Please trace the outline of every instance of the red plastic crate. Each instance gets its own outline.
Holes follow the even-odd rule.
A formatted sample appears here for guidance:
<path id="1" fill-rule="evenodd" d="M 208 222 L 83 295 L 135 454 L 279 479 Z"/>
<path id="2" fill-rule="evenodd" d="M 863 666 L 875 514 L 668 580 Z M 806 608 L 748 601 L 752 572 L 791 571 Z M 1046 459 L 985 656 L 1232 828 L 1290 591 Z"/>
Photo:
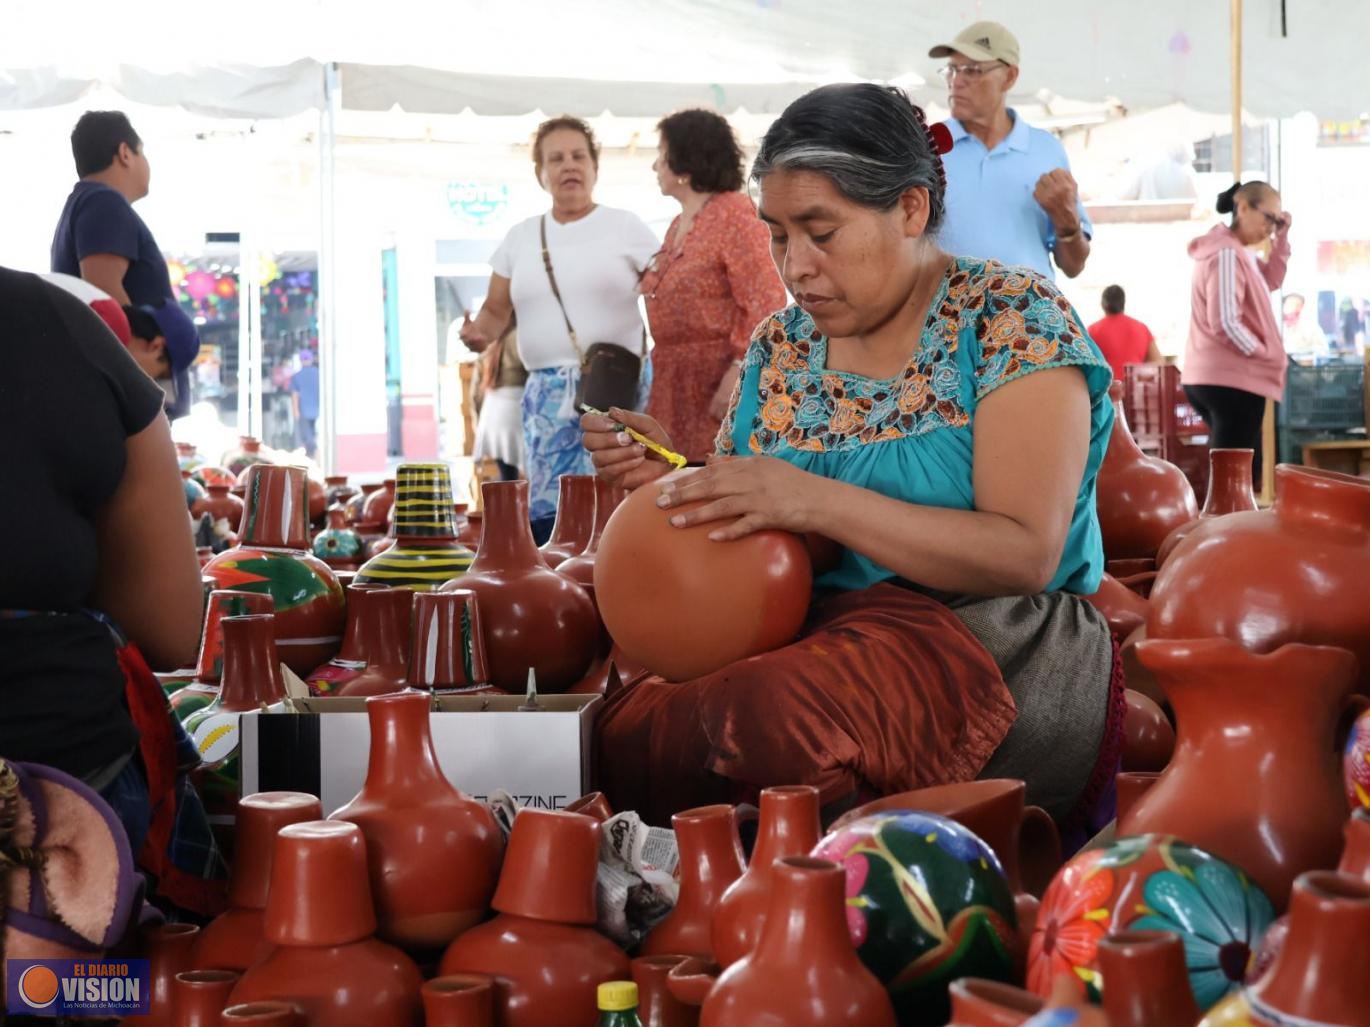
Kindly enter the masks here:
<path id="1" fill-rule="evenodd" d="M 1123 407 L 1133 436 L 1141 443 L 1143 439 L 1171 440 L 1207 435 L 1208 429 L 1193 407 L 1188 402 L 1180 385 L 1180 369 L 1173 365 L 1134 364 L 1126 366 L 1123 384 Z"/>

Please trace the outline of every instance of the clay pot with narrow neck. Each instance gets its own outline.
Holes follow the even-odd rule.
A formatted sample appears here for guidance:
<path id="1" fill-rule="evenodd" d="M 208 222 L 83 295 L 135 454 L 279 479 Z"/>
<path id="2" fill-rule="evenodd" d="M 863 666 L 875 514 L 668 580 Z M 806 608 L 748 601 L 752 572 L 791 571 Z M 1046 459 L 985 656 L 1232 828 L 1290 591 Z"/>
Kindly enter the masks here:
<path id="1" fill-rule="evenodd" d="M 370 558 L 358 571 L 356 582 L 378 584 L 417 591 L 430 591 L 461 575 L 472 562 L 473 553 L 457 541 L 457 527 L 453 505 L 450 472 L 446 464 L 404 464 L 398 468 L 389 535 L 394 543 Z"/>
<path id="2" fill-rule="evenodd" d="M 215 590 L 210 593 L 203 628 L 201 645 L 195 672 L 195 680 L 171 694 L 168 700 L 173 711 L 183 723 L 195 712 L 209 705 L 218 694 L 223 671 L 223 640 L 221 622 L 226 617 L 273 613 L 274 603 L 270 595 L 228 590 Z"/>
<path id="3" fill-rule="evenodd" d="M 1115 415 L 1111 438 L 1097 478 L 1097 510 L 1106 559 L 1154 558 L 1168 535 L 1177 528 L 1197 518 L 1199 511 L 1192 487 L 1180 468 L 1164 460 L 1144 454 L 1137 445 L 1128 427 L 1122 403 L 1122 385 L 1117 382 L 1109 388 Z"/>
<path id="4" fill-rule="evenodd" d="M 1124 931 L 1102 938 L 1098 945 L 1099 970 L 1104 982 L 1103 1003 L 1110 1027 L 1186 1027 L 1197 1023 L 1201 1014 L 1190 987 L 1183 943 L 1177 935 L 1161 931 Z"/>
<path id="5" fill-rule="evenodd" d="M 1239 865 L 1262 887 L 1278 910 L 1285 907 L 1293 880 L 1303 870 L 1335 867 L 1340 854 L 1345 810 L 1335 738 L 1342 707 L 1355 684 L 1356 660 L 1346 649 L 1288 644 L 1268 655 L 1251 654 L 1232 641 L 1211 638 L 1195 641 L 1146 641 L 1139 646 L 1139 656 L 1158 678 L 1176 713 L 1178 728 L 1175 754 L 1157 784 L 1136 803 L 1118 825 L 1119 834 L 1171 833 Z"/>
<path id="6" fill-rule="evenodd" d="M 494 1027 L 494 982 L 489 976 L 474 974 L 458 974 L 434 978 L 423 985 L 422 993 L 425 1015 L 425 1027 Z"/>
<path id="7" fill-rule="evenodd" d="M 544 562 L 555 570 L 561 563 L 583 551 L 589 542 L 595 527 L 595 475 L 561 475 L 559 481 L 559 493 L 555 523 L 549 540 L 540 549 Z"/>
<path id="8" fill-rule="evenodd" d="M 604 529 L 613 513 L 627 496 L 622 489 L 603 479 L 594 478 L 594 504 L 595 514 L 594 527 L 590 537 L 584 547 L 561 564 L 557 570 L 580 584 L 594 597 L 594 568 Z"/>
<path id="9" fill-rule="evenodd" d="M 344 589 L 346 597 L 346 624 L 340 649 L 332 658 L 312 671 L 305 679 L 312 696 L 332 694 L 366 668 L 368 649 L 371 643 L 371 628 L 367 625 L 376 612 L 359 598 L 359 593 L 383 590 L 381 586 L 347 584 Z"/>
<path id="10" fill-rule="evenodd" d="M 755 947 L 766 918 L 775 861 L 789 856 L 807 856 L 821 838 L 818 790 L 810 785 L 770 787 L 761 792 L 758 831 L 749 866 L 742 876 L 727 888 L 716 907 L 711 930 L 711 938 L 716 960 L 725 968 L 739 960 Z"/>
<path id="11" fill-rule="evenodd" d="M 243 797 L 238 804 L 236 820 L 235 854 L 229 879 L 229 908 L 201 931 L 195 945 L 192 963 L 198 969 L 215 969 L 241 972 L 265 957 L 273 947 L 264 938 L 264 919 L 276 836 L 280 829 L 291 824 L 322 819 L 322 811 L 318 797 L 298 792 L 263 792 Z"/>
<path id="12" fill-rule="evenodd" d="M 361 491 L 358 488 L 349 484 L 348 475 L 327 475 L 324 480 L 326 491 L 326 501 L 329 508 L 335 505 L 343 506 Z"/>
<path id="13" fill-rule="evenodd" d="M 177 1027 L 219 1027 L 221 1016 L 239 976 L 236 972 L 224 970 L 194 970 L 177 974 L 173 983 L 173 1024 Z"/>
<path id="14" fill-rule="evenodd" d="M 343 592 L 332 569 L 311 554 L 307 519 L 306 476 L 303 468 L 253 464 L 247 472 L 247 504 L 243 517 L 239 545 L 216 556 L 203 571 L 221 588 L 270 594 L 274 601 L 276 635 L 283 661 L 297 674 L 303 677 L 338 651 L 345 617 Z"/>
<path id="15" fill-rule="evenodd" d="M 266 462 L 267 458 L 261 451 L 261 441 L 257 438 L 249 435 L 239 436 L 238 449 L 224 453 L 221 463 L 227 471 L 236 477 L 241 475 L 249 466 Z"/>
<path id="16" fill-rule="evenodd" d="M 356 525 L 364 520 L 364 504 L 371 495 L 383 488 L 382 483 L 374 482 L 360 485 L 357 493 L 347 500 L 344 505 L 345 516 L 349 524 Z"/>
<path id="17" fill-rule="evenodd" d="M 1142 693 L 1129 688 L 1125 690 L 1126 711 L 1123 736 L 1122 767 L 1123 771 L 1162 771 L 1173 755 L 1175 738 L 1173 726 L 1159 705 Z"/>
<path id="18" fill-rule="evenodd" d="M 503 850 L 503 838 L 490 808 L 464 795 L 443 776 L 433 746 L 430 727 L 431 698 L 419 691 L 371 697 L 366 704 L 371 740 L 367 776 L 361 791 L 329 819 L 355 823 L 365 835 L 381 938 L 406 948 L 420 950 L 444 946 L 486 916 L 498 877 Z"/>
<path id="19" fill-rule="evenodd" d="M 380 488 L 367 495 L 363 503 L 359 520 L 365 523 L 379 525 L 388 525 L 390 516 L 396 497 L 397 479 L 385 479 Z"/>
<path id="20" fill-rule="evenodd" d="M 1313 468 L 1282 465 L 1275 469 L 1276 499 L 1271 510 L 1234 514 L 1202 521 L 1172 553 L 1153 587 L 1147 630 L 1149 639 L 1230 638 L 1253 652 L 1268 653 L 1289 642 L 1346 647 L 1356 654 L 1360 666 L 1359 691 L 1370 695 L 1370 481 Z"/>
<path id="21" fill-rule="evenodd" d="M 305 1027 L 302 1015 L 294 1004 L 274 1001 L 242 1003 L 225 1009 L 220 1022 L 222 1027 Z"/>
<path id="22" fill-rule="evenodd" d="M 121 1023 L 146 1027 L 175 1027 L 174 1000 L 174 982 L 177 974 L 191 970 L 192 950 L 200 929 L 195 925 L 166 923 L 140 931 L 139 954 L 149 959 L 150 987 L 149 1013 L 145 1016 L 126 1017 Z"/>
<path id="23" fill-rule="evenodd" d="M 1085 597 L 1105 618 L 1113 635 L 1121 641 L 1145 624 L 1149 608 L 1148 600 L 1139 595 L 1110 574 L 1104 573 L 1099 588 L 1095 593 Z"/>
<path id="24" fill-rule="evenodd" d="M 596 931 L 596 872 L 600 842 L 600 824 L 580 814 L 524 808 L 516 815 L 493 903 L 500 915 L 463 933 L 448 948 L 441 961 L 439 974 L 480 973 L 495 977 L 497 1021 L 504 1027 L 596 1027 L 596 990 L 599 983 L 628 978 L 629 962 L 623 951 Z"/>
<path id="25" fill-rule="evenodd" d="M 530 667 L 535 671 L 539 690 L 551 693 L 563 692 L 581 679 L 594 659 L 599 637 L 599 625 L 592 600 L 583 588 L 547 567 L 534 544 L 528 519 L 528 481 L 486 482 L 482 489 L 488 522 L 476 557 L 464 575 L 444 585 L 443 590 L 468 589 L 477 595 L 485 630 L 485 643 L 492 685 L 509 692 L 523 692 Z"/>
<path id="26" fill-rule="evenodd" d="M 643 1027 L 698 1027 L 699 1008 L 682 1002 L 672 994 L 668 982 L 670 972 L 691 957 L 679 955 L 638 956 L 631 964 L 631 975 L 639 990 L 638 1014 Z"/>
<path id="27" fill-rule="evenodd" d="M 671 912 L 647 934 L 641 947 L 641 955 L 692 955 L 714 959 L 711 928 L 714 913 L 724 893 L 744 872 L 744 857 L 733 806 L 714 805 L 684 811 L 671 817 L 679 850 L 680 886 L 677 902 Z"/>
<path id="28" fill-rule="evenodd" d="M 765 924 L 752 952 L 724 971 L 701 1008 L 700 1027 L 827 1027 L 838 1023 L 851 1027 L 895 1027 L 894 1008 L 883 986 L 859 960 L 849 937 L 844 913 L 846 873 L 833 862 L 805 857 L 787 857 L 776 863 Z"/>
<path id="29" fill-rule="evenodd" d="M 1355 811 L 1344 828 L 1345 842 L 1342 856 L 1338 866 L 1339 871 L 1370 884 L 1370 810 L 1360 809 Z"/>
<path id="30" fill-rule="evenodd" d="M 952 1017 L 948 1027 L 1020 1027 L 1045 1007 L 1044 999 L 1024 990 L 1002 982 L 966 977 L 953 982 L 949 989 Z"/>
<path id="31" fill-rule="evenodd" d="M 1258 507 L 1254 493 L 1252 472 L 1254 451 L 1249 449 L 1212 449 L 1209 453 L 1210 471 L 1206 497 L 1198 518 L 1178 527 L 1167 536 L 1156 556 L 1157 568 L 1163 566 L 1173 551 L 1200 521 L 1233 513 L 1257 511 Z"/>
<path id="32" fill-rule="evenodd" d="M 354 1027 L 363 1023 L 416 1027 L 420 1020 L 420 973 L 405 953 L 372 937 L 377 923 L 368 876 L 366 843 L 358 826 L 340 821 L 315 821 L 284 826 L 277 835 L 265 921 L 266 939 L 277 947 L 245 972 L 230 997 L 233 1003 L 274 1000 L 297 1004 L 311 1027 Z M 343 982 L 354 982 L 356 987 L 341 987 Z"/>
<path id="33" fill-rule="evenodd" d="M 335 570 L 355 570 L 360 566 L 364 547 L 360 536 L 347 523 L 342 507 L 335 505 L 327 510 L 325 527 L 313 537 L 312 553 Z"/>
<path id="34" fill-rule="evenodd" d="M 205 513 L 210 514 L 214 521 L 227 520 L 229 531 L 238 532 L 241 523 L 244 506 L 243 501 L 232 494 L 228 486 L 221 484 L 206 485 L 206 496 L 191 505 L 191 515 L 197 520 Z"/>
<path id="35" fill-rule="evenodd" d="M 1161 772 L 1124 771 L 1119 773 L 1115 780 L 1117 797 L 1116 802 L 1116 818 L 1119 823 L 1123 822 L 1132 808 L 1161 778 Z"/>
<path id="36" fill-rule="evenodd" d="M 406 681 L 410 687 L 433 693 L 452 693 L 488 689 L 489 675 L 477 594 L 468 590 L 458 589 L 450 592 L 419 593 L 414 599 L 414 642 Z"/>
<path id="37" fill-rule="evenodd" d="M 404 688 L 411 648 L 411 627 L 415 593 L 407 589 L 371 589 L 364 586 L 351 586 L 362 590 L 350 598 L 358 608 L 359 647 L 365 654 L 365 667 L 349 679 L 332 687 L 330 693 L 342 696 L 361 697 L 399 692 Z"/>

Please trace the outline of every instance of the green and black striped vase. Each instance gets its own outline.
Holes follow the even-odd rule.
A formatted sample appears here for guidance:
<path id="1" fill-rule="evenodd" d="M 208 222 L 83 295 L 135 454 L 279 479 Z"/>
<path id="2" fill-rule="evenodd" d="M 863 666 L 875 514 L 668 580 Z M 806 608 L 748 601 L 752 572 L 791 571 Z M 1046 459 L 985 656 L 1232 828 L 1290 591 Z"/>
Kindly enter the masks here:
<path id="1" fill-rule="evenodd" d="M 461 576 L 471 564 L 474 554 L 456 541 L 456 528 L 450 472 L 446 464 L 430 464 L 405 464 L 398 467 L 391 534 L 396 540 L 394 545 L 366 562 L 358 571 L 354 583 L 406 588 L 417 591 L 435 590 L 445 582 Z"/>

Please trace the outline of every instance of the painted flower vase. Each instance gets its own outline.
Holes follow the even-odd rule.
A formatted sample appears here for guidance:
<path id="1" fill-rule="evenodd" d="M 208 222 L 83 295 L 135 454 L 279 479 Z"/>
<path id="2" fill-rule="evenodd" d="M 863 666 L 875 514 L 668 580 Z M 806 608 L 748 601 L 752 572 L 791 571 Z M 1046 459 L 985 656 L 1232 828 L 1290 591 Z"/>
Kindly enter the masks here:
<path id="1" fill-rule="evenodd" d="M 983 840 L 953 820 L 931 813 L 892 811 L 863 817 L 827 835 L 813 850 L 814 857 L 833 860 L 846 869 L 846 916 L 851 939 L 862 961 L 888 991 L 903 1025 L 944 1025 L 950 1013 L 949 984 L 959 977 L 970 976 L 1006 982 L 1013 981 L 1018 941 L 1014 896 L 997 856 Z"/>
<path id="2" fill-rule="evenodd" d="M 357 584 L 377 584 L 419 591 L 430 591 L 463 574 L 474 559 L 472 552 L 458 543 L 449 468 L 444 464 L 404 464 L 398 468 L 390 534 L 395 543 L 362 565 L 356 577 Z"/>
<path id="3" fill-rule="evenodd" d="M 169 695 L 169 703 L 175 716 L 184 723 L 193 713 L 209 705 L 218 696 L 223 670 L 223 638 L 221 624 L 223 618 L 259 614 L 272 614 L 274 604 L 271 596 L 258 593 L 226 590 L 216 590 L 211 592 L 203 627 L 201 646 L 193 681 Z"/>
<path id="4" fill-rule="evenodd" d="M 327 526 L 315 536 L 312 545 L 312 554 L 335 570 L 354 570 L 359 567 L 363 556 L 363 544 L 359 535 L 347 525 L 342 506 L 333 506 L 327 512 Z"/>

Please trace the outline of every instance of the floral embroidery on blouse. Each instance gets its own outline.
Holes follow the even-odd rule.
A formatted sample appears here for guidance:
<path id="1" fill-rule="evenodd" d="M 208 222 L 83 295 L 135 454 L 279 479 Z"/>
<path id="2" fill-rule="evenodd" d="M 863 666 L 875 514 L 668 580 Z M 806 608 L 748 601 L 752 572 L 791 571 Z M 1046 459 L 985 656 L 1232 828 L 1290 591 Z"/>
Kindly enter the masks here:
<path id="1" fill-rule="evenodd" d="M 1003 266 L 993 261 L 958 258 L 938 294 L 920 345 L 902 374 L 884 381 L 825 369 L 828 342 L 801 307 L 791 306 L 759 325 L 747 350 L 742 376 L 716 442 L 719 453 L 735 453 L 734 429 L 742 388 L 756 382 L 758 403 L 748 437 L 751 453 L 769 453 L 784 445 L 799 450 L 825 452 L 970 425 L 976 402 L 997 388 L 1028 373 L 1050 367 L 1101 365 L 1101 358 L 1069 304 L 1052 282 L 1030 269 Z M 959 351 L 969 343 L 979 348 L 972 361 Z M 966 368 L 973 368 L 973 381 L 966 381 Z"/>

